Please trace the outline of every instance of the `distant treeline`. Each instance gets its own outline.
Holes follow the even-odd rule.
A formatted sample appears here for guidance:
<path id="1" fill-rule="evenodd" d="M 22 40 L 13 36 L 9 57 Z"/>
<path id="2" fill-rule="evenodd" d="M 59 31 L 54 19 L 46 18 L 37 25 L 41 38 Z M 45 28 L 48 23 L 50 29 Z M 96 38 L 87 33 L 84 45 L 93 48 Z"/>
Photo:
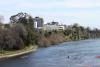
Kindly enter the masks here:
<path id="1" fill-rule="evenodd" d="M 10 17 L 10 23 L 8 24 L 2 24 L 1 22 L 0 27 L 0 48 L 1 52 L 3 50 L 17 50 L 22 49 L 27 46 L 32 45 L 37 45 L 41 47 L 46 47 L 57 44 L 63 42 L 67 41 L 82 40 L 92 38 L 99 38 L 100 36 L 100 30 L 96 28 L 97 29 L 90 29 L 89 27 L 85 28 L 84 27 L 77 24 L 78 23 L 71 25 L 70 25 L 65 29 L 67 30 L 59 31 L 54 30 L 52 31 L 36 31 L 34 28 L 34 20 L 32 16 L 26 13 L 19 13 Z"/>

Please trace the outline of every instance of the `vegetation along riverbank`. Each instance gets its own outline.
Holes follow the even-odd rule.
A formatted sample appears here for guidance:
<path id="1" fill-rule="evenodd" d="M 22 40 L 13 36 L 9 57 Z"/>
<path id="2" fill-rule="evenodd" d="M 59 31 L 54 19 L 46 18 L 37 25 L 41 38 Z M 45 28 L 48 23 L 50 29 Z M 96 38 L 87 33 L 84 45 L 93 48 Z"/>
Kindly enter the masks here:
<path id="1" fill-rule="evenodd" d="M 0 59 L 5 59 L 14 57 L 26 54 L 33 52 L 37 50 L 37 46 L 28 46 L 30 47 L 25 47 L 24 49 L 13 51 L 2 51 L 2 53 L 0 53 Z"/>
<path id="2" fill-rule="evenodd" d="M 13 56 L 22 54 L 36 50 L 36 46 L 41 47 L 46 47 L 57 44 L 62 42 L 69 41 L 81 40 L 93 38 L 99 38 L 100 36 L 100 30 L 96 28 L 94 29 L 92 29 L 88 27 L 84 28 L 86 27 L 81 26 L 76 23 L 75 24 L 66 26 L 66 28 L 58 30 L 59 29 L 55 30 L 57 29 L 49 30 L 44 30 L 44 28 L 42 27 L 41 26 L 44 26 L 42 23 L 43 23 L 43 19 L 41 18 L 39 19 L 38 17 L 34 18 L 30 15 L 26 13 L 19 13 L 10 17 L 10 23 L 6 24 L 0 23 L 0 58 L 11 57 Z M 35 23 L 40 23 L 40 25 L 40 27 L 35 26 L 35 25 L 39 25 Z M 27 50 L 23 50 L 27 47 L 29 47 L 29 49 Z M 53 27 L 55 26 L 50 24 L 49 23 L 49 27 L 51 25 Z M 30 48 L 30 43 L 32 48 L 31 50 Z M 56 26 L 57 28 L 57 24 L 59 26 L 57 23 Z M 21 52 L 21 53 L 19 52 L 20 50 Z M 60 27 L 61 29 L 61 26 Z"/>

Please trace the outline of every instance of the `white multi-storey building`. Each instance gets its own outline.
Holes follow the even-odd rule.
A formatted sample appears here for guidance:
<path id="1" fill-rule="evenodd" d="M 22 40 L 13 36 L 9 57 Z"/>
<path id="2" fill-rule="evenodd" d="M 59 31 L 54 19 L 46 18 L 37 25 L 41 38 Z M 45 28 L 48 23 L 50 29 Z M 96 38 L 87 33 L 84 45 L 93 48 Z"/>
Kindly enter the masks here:
<path id="1" fill-rule="evenodd" d="M 59 23 L 57 22 L 53 22 L 45 24 L 43 28 L 44 28 L 44 30 L 50 31 L 55 30 L 60 31 L 65 30 L 66 25 L 59 25 Z"/>

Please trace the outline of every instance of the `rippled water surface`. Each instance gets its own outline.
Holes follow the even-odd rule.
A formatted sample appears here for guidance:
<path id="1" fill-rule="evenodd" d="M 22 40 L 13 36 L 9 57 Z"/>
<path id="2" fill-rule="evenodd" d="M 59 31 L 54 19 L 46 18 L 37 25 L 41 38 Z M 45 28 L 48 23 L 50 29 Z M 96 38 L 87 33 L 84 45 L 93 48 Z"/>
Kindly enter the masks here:
<path id="1" fill-rule="evenodd" d="M 46 48 L 41 48 L 37 50 L 37 51 L 27 55 L 14 58 L 3 61 L 0 61 L 0 67 L 100 67 L 100 58 L 96 58 L 96 56 L 100 56 L 100 39 L 96 39 L 94 40 L 86 40 L 82 41 L 68 42 L 63 43 L 59 45 Z"/>

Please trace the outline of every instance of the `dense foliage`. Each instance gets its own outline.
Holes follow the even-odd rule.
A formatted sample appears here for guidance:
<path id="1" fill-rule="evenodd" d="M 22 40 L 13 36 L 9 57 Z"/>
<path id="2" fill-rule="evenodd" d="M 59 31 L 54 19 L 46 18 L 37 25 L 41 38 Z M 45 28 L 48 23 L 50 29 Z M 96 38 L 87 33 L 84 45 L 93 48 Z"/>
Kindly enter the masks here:
<path id="1" fill-rule="evenodd" d="M 57 30 L 49 31 L 42 31 L 38 32 L 40 31 L 37 32 L 34 28 L 34 18 L 32 18 L 32 16 L 26 13 L 19 13 L 10 17 L 10 23 L 8 24 L 0 24 L 0 50 L 18 50 L 30 45 L 34 45 L 35 44 L 41 47 L 45 47 L 57 44 L 58 43 L 60 43 L 66 41 L 78 40 L 82 40 L 92 38 L 99 38 L 100 36 L 100 30 L 98 29 L 90 29 L 89 27 L 85 28 L 84 27 L 77 24 L 75 24 L 67 26 L 67 28 L 65 30 L 61 31 L 55 31 Z"/>
<path id="2" fill-rule="evenodd" d="M 19 13 L 16 15 L 12 16 L 11 15 L 10 22 L 9 24 L 2 25 L 0 29 L 1 29 L 0 32 L 0 50 L 16 50 L 21 49 L 27 46 L 35 44 L 34 43 L 35 37 L 33 23 L 33 19 L 29 14 L 25 13 Z M 3 29 L 2 27 L 3 25 Z"/>
<path id="3" fill-rule="evenodd" d="M 81 40 L 93 38 L 99 38 L 100 36 L 100 30 L 96 29 L 98 28 L 92 29 L 88 28 L 90 27 L 84 28 L 83 26 L 79 26 L 79 25 L 75 23 L 75 24 L 71 26 L 67 26 L 69 27 L 64 31 L 64 35 L 65 35 L 67 40 Z"/>

